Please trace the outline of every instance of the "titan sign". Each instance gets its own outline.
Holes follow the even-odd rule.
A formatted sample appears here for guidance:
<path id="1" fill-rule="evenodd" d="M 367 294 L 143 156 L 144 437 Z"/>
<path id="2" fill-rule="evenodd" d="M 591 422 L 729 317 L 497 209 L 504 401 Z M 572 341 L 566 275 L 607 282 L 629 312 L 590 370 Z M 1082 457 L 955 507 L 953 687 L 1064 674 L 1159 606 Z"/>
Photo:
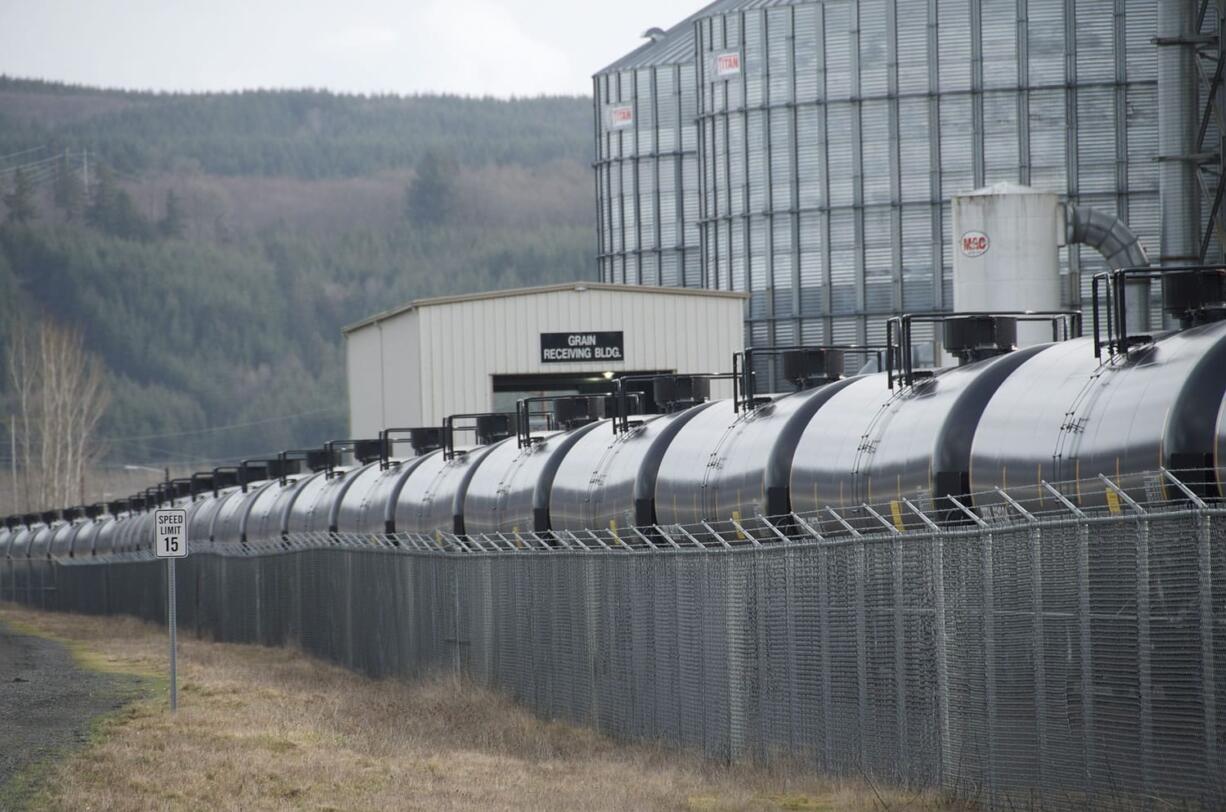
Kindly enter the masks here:
<path id="1" fill-rule="evenodd" d="M 541 333 L 541 363 L 576 362 L 620 362 L 624 360 L 623 331 L 597 332 Z"/>

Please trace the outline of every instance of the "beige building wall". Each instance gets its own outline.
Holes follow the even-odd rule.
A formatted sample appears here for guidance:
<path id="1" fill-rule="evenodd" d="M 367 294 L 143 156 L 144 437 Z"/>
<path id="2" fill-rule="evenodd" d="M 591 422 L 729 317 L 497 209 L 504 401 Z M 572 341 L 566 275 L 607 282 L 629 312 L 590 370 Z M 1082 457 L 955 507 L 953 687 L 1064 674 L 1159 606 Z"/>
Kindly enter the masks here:
<path id="1" fill-rule="evenodd" d="M 733 353 L 743 349 L 744 294 L 726 292 L 576 283 L 419 301 L 346 327 L 351 436 L 371 436 L 382 428 L 440 424 L 448 414 L 489 411 L 493 402 L 493 378 L 497 375 L 541 375 L 664 370 L 688 373 L 729 372 Z M 621 331 L 625 358 L 621 362 L 607 361 L 546 363 L 541 360 L 541 333 Z M 713 386 L 713 396 L 730 397 L 730 383 Z"/>

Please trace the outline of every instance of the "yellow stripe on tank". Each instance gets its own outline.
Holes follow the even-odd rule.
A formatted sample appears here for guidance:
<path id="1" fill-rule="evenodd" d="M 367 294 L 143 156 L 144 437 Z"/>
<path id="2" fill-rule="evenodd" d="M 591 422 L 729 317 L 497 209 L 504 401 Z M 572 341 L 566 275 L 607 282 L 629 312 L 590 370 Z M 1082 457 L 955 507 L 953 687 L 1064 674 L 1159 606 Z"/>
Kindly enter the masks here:
<path id="1" fill-rule="evenodd" d="M 897 500 L 891 500 L 890 504 L 890 508 L 894 526 L 900 532 L 905 531 L 905 527 L 901 507 L 901 502 Z"/>

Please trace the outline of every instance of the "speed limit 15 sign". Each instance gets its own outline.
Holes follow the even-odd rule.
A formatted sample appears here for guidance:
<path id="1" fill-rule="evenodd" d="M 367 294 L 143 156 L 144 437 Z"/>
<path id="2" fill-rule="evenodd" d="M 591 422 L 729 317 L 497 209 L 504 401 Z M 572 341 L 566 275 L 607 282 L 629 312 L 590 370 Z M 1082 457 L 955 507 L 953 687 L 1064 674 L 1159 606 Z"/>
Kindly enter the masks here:
<path id="1" fill-rule="evenodd" d="M 160 558 L 179 558 L 187 556 L 187 532 L 186 509 L 160 509 L 155 511 L 155 555 Z"/>

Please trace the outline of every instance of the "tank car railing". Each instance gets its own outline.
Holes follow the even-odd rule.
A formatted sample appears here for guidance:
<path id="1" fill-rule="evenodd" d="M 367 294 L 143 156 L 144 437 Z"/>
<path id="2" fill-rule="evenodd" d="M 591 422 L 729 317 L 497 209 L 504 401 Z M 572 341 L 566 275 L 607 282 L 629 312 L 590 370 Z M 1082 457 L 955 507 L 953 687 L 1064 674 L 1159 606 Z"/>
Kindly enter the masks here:
<path id="1" fill-rule="evenodd" d="M 1103 474 L 1091 480 L 1054 483 L 1042 480 L 1032 484 L 959 495 L 948 494 L 936 500 L 900 495 L 888 500 L 824 507 L 818 511 L 703 521 L 695 524 L 504 532 L 464 535 L 449 532 L 366 534 L 313 531 L 236 543 L 190 540 L 192 553 L 214 553 L 226 556 L 257 556 L 330 547 L 379 550 L 394 553 L 440 555 L 518 555 L 683 553 L 689 551 L 755 549 L 767 546 L 928 537 L 937 534 L 972 534 L 1030 526 L 1077 523 L 1087 525 L 1129 518 L 1143 519 L 1175 511 L 1226 511 L 1226 501 L 1201 495 L 1188 482 L 1204 481 L 1205 470 L 1173 471 L 1163 468 L 1134 477 L 1132 489 Z M 148 549 L 56 560 L 76 564 L 154 560 Z M 1105 506 L 1090 508 L 1080 498 L 1091 485 L 1106 495 Z M 1134 485 L 1139 480 L 1162 484 L 1158 490 L 1141 496 Z"/>

